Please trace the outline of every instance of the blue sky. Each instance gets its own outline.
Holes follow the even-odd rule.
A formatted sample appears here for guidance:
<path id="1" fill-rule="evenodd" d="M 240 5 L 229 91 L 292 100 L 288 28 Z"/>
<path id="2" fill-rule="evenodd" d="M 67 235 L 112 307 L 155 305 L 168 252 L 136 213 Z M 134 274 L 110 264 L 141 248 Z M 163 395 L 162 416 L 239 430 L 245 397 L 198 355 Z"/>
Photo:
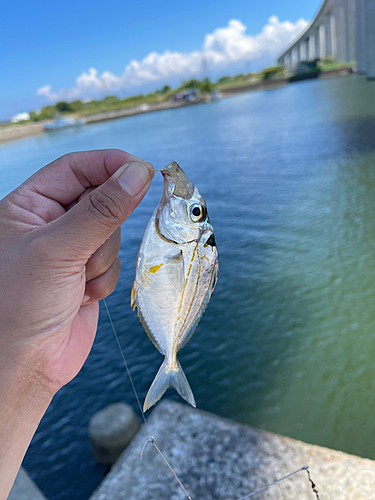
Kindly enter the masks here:
<path id="1" fill-rule="evenodd" d="M 269 43 L 263 38 L 251 38 L 259 35 L 271 16 L 277 16 L 279 23 L 274 22 L 273 27 L 282 46 L 287 36 L 294 36 L 303 24 L 293 25 L 300 19 L 310 20 L 321 4 L 316 0 L 282 0 L 214 2 L 214 0 L 181 2 L 167 0 L 160 2 L 145 0 L 139 8 L 136 3 L 116 0 L 98 1 L 65 0 L 61 2 L 16 0 L 3 2 L 0 41 L 1 78 L 0 93 L 0 118 L 5 118 L 18 112 L 37 108 L 61 97 L 76 97 L 86 98 L 95 93 L 95 85 L 103 72 L 107 71 L 110 90 L 121 95 L 150 90 L 165 82 L 174 83 L 189 75 L 189 67 L 199 63 L 206 35 L 215 34 L 204 50 L 208 58 L 212 77 L 243 68 L 245 59 L 250 68 L 255 69 L 272 61 L 278 48 L 276 43 L 265 52 L 256 45 Z M 143 65 L 130 67 L 125 75 L 124 70 L 131 60 L 142 61 L 149 53 L 165 54 L 166 50 L 175 53 L 174 60 L 168 56 L 145 61 Z M 76 79 L 83 73 L 87 73 L 90 68 L 95 68 L 97 76 L 92 72 L 83 78 L 76 89 Z M 169 67 L 181 59 L 185 60 L 179 72 Z M 226 44 L 231 42 L 234 37 L 236 45 L 227 50 Z M 238 55 L 227 56 L 233 50 L 242 52 Z M 239 20 L 240 24 L 227 25 L 232 20 Z M 41 95 L 36 95 L 36 90 L 43 88 Z M 218 28 L 227 28 L 227 31 L 217 32 Z M 289 20 L 290 25 L 279 24 Z"/>

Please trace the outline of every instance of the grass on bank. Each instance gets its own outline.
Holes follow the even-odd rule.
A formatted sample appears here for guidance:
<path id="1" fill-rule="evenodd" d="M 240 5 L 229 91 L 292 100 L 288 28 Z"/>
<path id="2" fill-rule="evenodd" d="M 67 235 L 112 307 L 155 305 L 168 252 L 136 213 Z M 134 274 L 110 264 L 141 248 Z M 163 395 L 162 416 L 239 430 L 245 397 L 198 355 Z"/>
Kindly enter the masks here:
<path id="1" fill-rule="evenodd" d="M 258 73 L 239 74 L 234 76 L 223 76 L 214 83 L 207 78 L 202 80 L 193 79 L 183 82 L 180 87 L 173 89 L 167 85 L 156 91 L 145 95 L 141 94 L 124 98 L 120 98 L 114 95 L 107 96 L 100 100 L 90 100 L 86 101 L 76 100 L 70 102 L 60 101 L 53 105 L 46 106 L 38 111 L 31 111 L 29 114 L 31 119 L 13 123 L 0 124 L 1 127 L 27 124 L 54 119 L 56 115 L 65 116 L 71 116 L 77 118 L 89 116 L 101 113 L 136 107 L 145 104 L 151 105 L 165 102 L 173 100 L 176 93 L 189 88 L 197 89 L 202 93 L 209 93 L 216 89 L 220 91 L 230 87 L 238 87 L 268 81 L 291 77 L 297 73 L 288 71 L 279 66 L 273 66 L 264 69 Z M 336 62 L 331 58 L 324 58 L 326 59 L 303 63 L 306 67 L 302 71 L 307 72 L 321 72 L 354 66 L 356 62 L 350 63 Z"/>

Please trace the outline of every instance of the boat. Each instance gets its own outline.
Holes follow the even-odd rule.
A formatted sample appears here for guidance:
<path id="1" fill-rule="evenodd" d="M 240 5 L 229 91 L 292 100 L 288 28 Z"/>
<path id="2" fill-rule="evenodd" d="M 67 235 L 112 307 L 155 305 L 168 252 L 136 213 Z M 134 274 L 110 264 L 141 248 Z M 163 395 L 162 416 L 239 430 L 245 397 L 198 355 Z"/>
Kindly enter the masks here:
<path id="1" fill-rule="evenodd" d="M 211 92 L 211 101 L 214 101 L 222 97 L 222 95 L 220 91 L 215 89 L 215 90 Z"/>
<path id="2" fill-rule="evenodd" d="M 54 122 L 45 124 L 44 129 L 46 131 L 50 131 L 68 128 L 75 127 L 85 123 L 85 121 L 82 117 L 81 119 L 67 118 L 59 117 L 54 120 Z"/>

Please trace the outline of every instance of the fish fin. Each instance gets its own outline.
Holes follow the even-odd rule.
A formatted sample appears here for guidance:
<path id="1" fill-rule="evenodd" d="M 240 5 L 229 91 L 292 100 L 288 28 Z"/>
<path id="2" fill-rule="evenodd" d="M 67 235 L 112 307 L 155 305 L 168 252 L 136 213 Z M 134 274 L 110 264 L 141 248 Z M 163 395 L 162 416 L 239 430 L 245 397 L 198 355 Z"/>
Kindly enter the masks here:
<path id="1" fill-rule="evenodd" d="M 135 279 L 132 286 L 131 295 L 131 306 L 134 312 L 136 305 L 136 291 L 135 284 L 136 286 L 136 282 Z"/>
<path id="2" fill-rule="evenodd" d="M 166 256 L 166 260 L 168 265 L 167 268 L 168 277 L 170 281 L 177 291 L 179 292 L 182 290 L 185 283 L 185 278 L 184 265 L 183 254 L 181 250 L 179 250 L 173 254 Z"/>
<path id="3" fill-rule="evenodd" d="M 165 359 L 152 383 L 146 396 L 143 408 L 144 412 L 156 404 L 170 386 L 174 387 L 181 397 L 194 407 L 196 407 L 195 400 L 192 391 L 185 375 L 179 362 L 177 360 L 177 370 L 171 371 L 167 364 L 167 360 Z"/>
<path id="4" fill-rule="evenodd" d="M 146 320 L 143 315 L 138 304 L 136 304 L 137 308 L 137 315 L 149 338 L 160 353 L 164 353 L 163 352 L 157 340 L 151 331 Z"/>
<path id="5" fill-rule="evenodd" d="M 211 286 L 210 297 L 216 285 L 217 279 L 218 278 L 219 264 L 219 263 L 217 258 L 215 265 L 213 273 L 213 277 L 211 282 Z"/>
<path id="6" fill-rule="evenodd" d="M 136 281 L 134 281 L 131 293 L 131 307 L 133 308 L 133 312 L 137 306 L 137 313 L 138 317 L 148 336 L 154 345 L 159 351 L 159 352 L 163 353 L 163 352 L 160 347 L 157 340 L 152 333 L 146 320 L 143 315 L 137 302 L 137 298 Z"/>

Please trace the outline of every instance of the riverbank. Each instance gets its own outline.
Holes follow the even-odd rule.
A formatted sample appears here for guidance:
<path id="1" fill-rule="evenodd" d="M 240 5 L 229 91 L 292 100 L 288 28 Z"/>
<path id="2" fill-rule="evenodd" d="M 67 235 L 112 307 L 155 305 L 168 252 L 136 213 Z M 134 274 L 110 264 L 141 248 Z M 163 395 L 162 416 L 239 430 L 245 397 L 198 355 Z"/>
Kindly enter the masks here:
<path id="1" fill-rule="evenodd" d="M 24 137 L 38 134 L 44 132 L 44 126 L 46 122 L 39 122 L 37 123 L 30 123 L 19 125 L 14 125 L 4 126 L 0 127 L 0 143 L 5 142 Z"/>
<path id="2" fill-rule="evenodd" d="M 268 80 L 250 83 L 244 83 L 233 85 L 219 86 L 218 88 L 222 97 L 228 97 L 239 93 L 260 90 L 269 90 L 282 87 L 296 81 L 313 78 L 323 79 L 340 77 L 352 74 L 354 70 L 351 66 L 323 71 L 317 74 L 308 74 L 297 77 L 280 78 L 273 80 Z M 130 108 L 125 108 L 118 110 L 98 113 L 84 117 L 87 124 L 146 113 L 204 103 L 210 102 L 211 98 L 209 94 L 204 94 L 192 101 L 170 101 L 153 104 L 149 104 L 145 109 L 139 106 Z M 0 127 L 0 143 L 42 133 L 46 124 L 52 122 L 49 120 L 39 122 L 5 126 Z"/>
<path id="3" fill-rule="evenodd" d="M 163 110 L 178 108 L 201 103 L 207 102 L 211 99 L 204 95 L 192 101 L 165 102 L 156 104 L 150 104 L 146 109 L 138 107 L 134 108 L 125 108 L 120 110 L 98 113 L 85 117 L 85 122 L 86 124 L 130 116 Z M 0 126 L 0 143 L 42 133 L 46 124 L 51 122 L 51 120 L 48 120 L 35 123 L 27 123 L 18 125 Z"/>
<path id="4" fill-rule="evenodd" d="M 236 85 L 224 86 L 220 87 L 220 91 L 223 96 L 228 96 L 243 92 L 272 89 L 278 88 L 299 81 L 307 79 L 325 79 L 346 76 L 353 74 L 354 68 L 350 66 L 349 67 L 339 68 L 313 73 L 309 73 L 298 75 L 291 77 L 281 78 L 252 83 L 244 83 Z"/>

